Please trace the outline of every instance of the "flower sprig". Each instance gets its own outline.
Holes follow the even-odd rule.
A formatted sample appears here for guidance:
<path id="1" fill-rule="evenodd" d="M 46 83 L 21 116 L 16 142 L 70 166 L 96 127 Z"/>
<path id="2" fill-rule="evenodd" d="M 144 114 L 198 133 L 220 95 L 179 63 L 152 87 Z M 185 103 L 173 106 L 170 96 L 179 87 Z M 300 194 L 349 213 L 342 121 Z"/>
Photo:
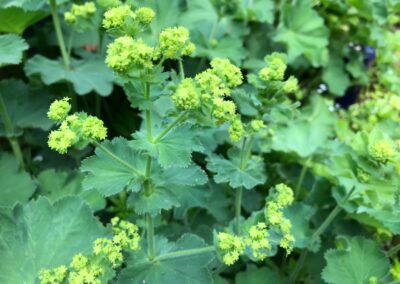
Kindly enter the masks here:
<path id="1" fill-rule="evenodd" d="M 253 257 L 257 260 L 263 261 L 267 257 L 268 253 L 272 248 L 268 229 L 274 229 L 282 234 L 279 244 L 279 246 L 286 250 L 288 254 L 292 251 L 294 242 L 295 240 L 291 232 L 292 225 L 289 219 L 285 218 L 283 214 L 283 209 L 292 204 L 294 198 L 292 189 L 284 184 L 276 185 L 271 199 L 267 204 L 265 211 L 265 216 L 266 222 L 260 222 L 250 227 L 243 237 L 225 232 L 221 232 L 217 234 L 217 246 L 223 255 L 222 259 L 227 266 L 234 264 L 245 251 L 246 247 L 250 249 Z"/>
<path id="2" fill-rule="evenodd" d="M 138 228 L 135 224 L 122 220 L 115 216 L 111 221 L 113 235 L 112 239 L 104 238 L 95 239 L 93 246 L 93 255 L 86 256 L 81 253 L 76 254 L 72 259 L 68 267 L 64 265 L 51 269 L 42 269 L 39 274 L 39 279 L 41 284 L 61 284 L 67 279 L 69 284 L 99 284 L 105 282 L 101 280 L 109 268 L 110 264 L 115 269 L 121 265 L 124 259 L 122 252 L 124 250 L 129 250 L 136 251 L 140 249 L 139 245 L 140 237 Z"/>
<path id="3" fill-rule="evenodd" d="M 59 128 L 50 132 L 48 140 L 48 144 L 50 148 L 62 154 L 65 154 L 69 148 L 75 145 L 81 147 L 85 146 L 92 141 L 104 140 L 107 135 L 107 130 L 104 125 L 103 121 L 102 121 L 96 117 L 89 115 L 83 112 L 75 113 L 71 115 L 68 115 L 71 109 L 68 97 L 63 99 L 54 101 L 51 105 L 47 114 L 49 118 L 60 124 Z"/>

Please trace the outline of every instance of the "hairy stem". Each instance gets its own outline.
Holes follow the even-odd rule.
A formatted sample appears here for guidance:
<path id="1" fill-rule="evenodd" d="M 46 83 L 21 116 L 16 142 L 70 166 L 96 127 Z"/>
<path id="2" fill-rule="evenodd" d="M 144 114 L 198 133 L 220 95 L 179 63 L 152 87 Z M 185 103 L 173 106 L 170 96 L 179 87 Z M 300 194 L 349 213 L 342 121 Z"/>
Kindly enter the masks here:
<path id="1" fill-rule="evenodd" d="M 15 136 L 14 128 L 6 107 L 6 106 L 1 93 L 0 94 L 0 114 L 3 121 L 8 140 L 10 144 L 14 154 L 18 161 L 21 168 L 24 169 L 25 165 L 20 145 L 19 144 L 18 140 Z"/>
<path id="2" fill-rule="evenodd" d="M 326 229 L 332 222 L 335 218 L 342 210 L 341 206 L 349 199 L 355 190 L 354 186 L 349 192 L 335 207 L 330 213 L 323 223 L 321 224 L 313 234 L 311 238 L 311 244 L 313 244 L 317 239 Z M 291 274 L 288 283 L 295 283 L 304 264 L 307 256 L 308 255 L 308 251 L 307 250 L 303 250 L 300 255 L 299 259 L 295 268 Z"/>
<path id="3" fill-rule="evenodd" d="M 144 176 L 143 175 L 140 171 L 135 168 L 130 164 L 117 156 L 97 141 L 92 141 L 93 145 L 94 145 L 99 149 L 109 156 L 111 158 L 127 168 L 128 169 L 132 171 L 136 174 L 140 176 Z"/>
<path id="4" fill-rule="evenodd" d="M 154 257 L 154 261 L 160 261 L 169 259 L 173 259 L 182 257 L 200 254 L 216 251 L 214 246 L 208 246 L 206 247 L 199 248 L 184 250 L 178 251 L 162 255 L 159 256 L 155 258 Z"/>
<path id="5" fill-rule="evenodd" d="M 69 58 L 65 43 L 62 32 L 61 27 L 60 21 L 57 12 L 57 7 L 56 0 L 50 0 L 50 4 L 51 12 L 52 17 L 55 30 L 59 46 L 61 52 L 65 67 L 68 69 L 70 68 L 70 58 Z"/>
<path id="6" fill-rule="evenodd" d="M 188 114 L 188 111 L 186 111 L 182 113 L 166 128 L 156 137 L 155 138 L 153 142 L 156 144 L 157 143 L 164 137 L 177 125 L 182 122 L 186 119 L 186 115 Z"/>
<path id="7" fill-rule="evenodd" d="M 155 247 L 154 232 L 154 228 L 153 221 L 152 217 L 150 213 L 147 213 L 146 216 L 147 233 L 148 251 L 150 261 L 155 259 Z"/>

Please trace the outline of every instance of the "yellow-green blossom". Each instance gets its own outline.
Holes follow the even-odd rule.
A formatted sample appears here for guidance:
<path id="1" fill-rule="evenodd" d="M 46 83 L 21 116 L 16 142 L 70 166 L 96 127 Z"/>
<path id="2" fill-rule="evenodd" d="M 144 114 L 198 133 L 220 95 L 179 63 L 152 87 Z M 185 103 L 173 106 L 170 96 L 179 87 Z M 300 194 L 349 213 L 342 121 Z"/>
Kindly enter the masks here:
<path id="1" fill-rule="evenodd" d="M 368 182 L 370 178 L 370 174 L 366 172 L 362 169 L 361 168 L 357 168 L 356 173 L 356 175 L 359 181 L 365 183 L 367 183 Z"/>
<path id="2" fill-rule="evenodd" d="M 270 224 L 274 225 L 278 225 L 282 220 L 284 218 L 283 215 L 281 208 L 281 207 L 275 202 L 272 201 L 267 204 L 266 213 L 267 220 L 268 220 Z"/>
<path id="3" fill-rule="evenodd" d="M 293 191 L 291 188 L 286 185 L 282 183 L 275 186 L 277 193 L 276 201 L 279 208 L 283 208 L 288 206 L 288 205 L 292 204 L 294 200 Z"/>
<path id="4" fill-rule="evenodd" d="M 105 61 L 108 66 L 115 71 L 122 73 L 128 71 L 128 69 L 134 67 L 139 70 L 143 68 L 148 69 L 152 68 L 153 64 L 152 59 L 154 55 L 154 49 L 144 43 L 142 39 L 135 40 L 131 37 L 127 36 L 123 36 L 118 38 L 108 46 L 106 59 Z"/>
<path id="5" fill-rule="evenodd" d="M 279 246 L 286 250 L 287 254 L 290 254 L 293 249 L 293 247 L 295 240 L 293 235 L 289 234 L 284 234 L 279 243 Z"/>
<path id="6" fill-rule="evenodd" d="M 66 97 L 60 100 L 56 100 L 51 104 L 48 113 L 47 111 L 47 116 L 52 120 L 59 122 L 63 121 L 67 116 L 69 112 L 71 109 L 71 105 L 69 102 L 69 98 Z"/>
<path id="7" fill-rule="evenodd" d="M 126 22 L 130 19 L 134 19 L 135 17 L 135 13 L 130 9 L 132 8 L 128 5 L 124 5 L 116 7 L 115 7 L 105 12 L 103 22 L 103 27 L 106 29 L 118 28 L 122 28 Z"/>
<path id="8" fill-rule="evenodd" d="M 72 268 L 76 270 L 80 270 L 86 267 L 89 261 L 89 259 L 85 256 L 83 254 L 79 253 L 80 254 L 75 255 L 72 260 L 70 265 L 71 267 Z"/>
<path id="9" fill-rule="evenodd" d="M 286 62 L 286 57 L 284 54 L 275 52 L 270 55 L 266 56 L 265 60 L 267 63 L 267 67 L 263 68 L 259 73 L 259 78 L 266 82 L 275 81 L 281 81 L 284 79 L 284 75 L 287 67 Z"/>
<path id="10" fill-rule="evenodd" d="M 143 8 L 139 8 L 136 12 L 136 18 L 140 24 L 147 25 L 151 23 L 155 16 L 155 13 L 153 9 L 146 7 L 141 7 Z"/>
<path id="11" fill-rule="evenodd" d="M 220 232 L 217 237 L 218 237 L 218 248 L 222 251 L 223 255 L 223 260 L 225 264 L 229 266 L 235 263 L 243 253 L 245 249 L 245 243 L 242 237 L 229 234 L 228 233 Z"/>
<path id="12" fill-rule="evenodd" d="M 231 124 L 228 130 L 230 137 L 230 138 L 233 142 L 237 142 L 238 141 L 242 138 L 244 131 L 243 123 L 242 122 L 240 118 L 236 118 Z"/>
<path id="13" fill-rule="evenodd" d="M 221 78 L 229 88 L 233 88 L 238 86 L 242 84 L 243 80 L 243 76 L 241 72 L 240 68 L 234 65 L 227 59 L 226 59 L 217 58 L 212 60 L 210 64 L 215 74 Z"/>
<path id="14" fill-rule="evenodd" d="M 113 241 L 106 238 L 100 238 L 95 240 L 93 248 L 93 251 L 95 255 L 103 255 L 113 266 L 114 267 L 120 265 L 123 260 L 122 247 L 118 244 L 114 243 Z"/>
<path id="15" fill-rule="evenodd" d="M 368 148 L 368 152 L 372 159 L 376 160 L 377 162 L 381 162 L 383 163 L 390 159 L 395 155 L 395 151 L 394 146 L 392 142 L 386 139 L 383 139 L 378 141 L 371 144 Z"/>
<path id="16" fill-rule="evenodd" d="M 100 266 L 96 265 L 88 265 L 84 267 L 83 266 L 80 270 L 70 272 L 68 279 L 69 283 L 70 284 L 101 284 L 101 280 L 99 278 L 104 272 L 104 271 Z"/>
<path id="17" fill-rule="evenodd" d="M 107 134 L 107 129 L 104 125 L 104 122 L 96 117 L 92 116 L 88 116 L 83 122 L 82 129 L 82 133 L 84 137 L 88 139 L 99 140 L 103 140 L 106 138 Z"/>
<path id="18" fill-rule="evenodd" d="M 268 239 L 269 234 L 268 233 L 266 224 L 262 222 L 261 222 L 256 225 L 250 227 L 248 234 L 246 238 L 246 243 L 252 250 L 253 257 L 260 260 L 264 260 L 267 256 L 267 252 L 271 249 L 271 245 Z"/>
<path id="19" fill-rule="evenodd" d="M 176 106 L 178 108 L 186 110 L 196 109 L 196 108 L 200 107 L 201 102 L 200 97 L 200 92 L 196 86 L 194 80 L 190 78 L 185 78 L 180 84 L 175 92 L 172 96 L 171 98 L 172 100 Z"/>
<path id="20" fill-rule="evenodd" d="M 263 121 L 261 120 L 252 120 L 250 124 L 251 128 L 255 131 L 257 132 L 258 131 L 263 128 L 265 128 L 265 125 Z"/>
<path id="21" fill-rule="evenodd" d="M 395 258 L 397 259 L 394 259 L 392 266 L 390 270 L 390 274 L 391 274 L 394 280 L 400 280 L 400 263 L 399 259 Z"/>
<path id="22" fill-rule="evenodd" d="M 236 105 L 231 101 L 227 101 L 217 97 L 213 99 L 213 107 L 212 114 L 215 119 L 217 119 L 218 123 L 230 122 L 231 121 L 236 117 Z"/>
<path id="23" fill-rule="evenodd" d="M 295 93 L 299 89 L 297 77 L 296 79 L 294 76 L 290 76 L 288 80 L 284 82 L 283 86 L 282 88 L 285 93 Z"/>
<path id="24" fill-rule="evenodd" d="M 190 55 L 194 50 L 194 46 L 192 42 L 190 42 L 189 35 L 189 31 L 184 27 L 172 27 L 164 30 L 160 33 L 159 40 L 159 48 L 162 55 L 167 59 L 176 59 L 186 55 Z"/>
<path id="25" fill-rule="evenodd" d="M 77 19 L 77 18 L 81 18 L 85 19 L 88 18 L 93 15 L 96 11 L 96 7 L 94 2 L 87 2 L 81 5 L 76 4 L 72 4 L 71 10 L 64 13 L 64 18 L 67 23 L 73 24 Z"/>
<path id="26" fill-rule="evenodd" d="M 77 136 L 75 132 L 70 130 L 71 129 L 65 128 L 67 129 L 61 129 L 53 131 L 50 132 L 48 140 L 48 145 L 51 149 L 56 151 L 60 153 L 61 154 L 65 154 L 72 145 L 73 145 L 77 138 Z"/>
<path id="27" fill-rule="evenodd" d="M 58 284 L 63 283 L 64 280 L 67 274 L 67 267 L 65 266 L 59 266 L 59 267 L 52 269 L 42 269 L 39 274 L 39 279 L 41 284 Z"/>
<path id="28" fill-rule="evenodd" d="M 136 250 L 140 249 L 140 244 L 139 246 L 140 238 L 139 231 L 138 227 L 134 224 L 123 220 L 120 220 L 117 216 L 111 220 L 113 227 L 113 243 L 117 244 L 123 248 L 123 249 Z"/>
<path id="29" fill-rule="evenodd" d="M 196 83 L 197 82 L 198 83 L 202 91 L 202 97 L 204 100 L 208 100 L 212 98 L 213 97 L 222 97 L 229 96 L 230 94 L 230 89 L 228 88 L 220 77 L 216 75 L 212 69 L 208 69 L 195 76 Z"/>

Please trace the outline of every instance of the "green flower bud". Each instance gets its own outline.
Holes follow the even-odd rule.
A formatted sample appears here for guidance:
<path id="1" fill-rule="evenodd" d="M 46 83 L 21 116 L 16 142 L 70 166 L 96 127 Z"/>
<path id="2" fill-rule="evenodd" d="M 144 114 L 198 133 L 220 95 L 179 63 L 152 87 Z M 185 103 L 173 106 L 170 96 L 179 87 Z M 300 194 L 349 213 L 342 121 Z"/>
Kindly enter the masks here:
<path id="1" fill-rule="evenodd" d="M 266 127 L 263 121 L 261 120 L 252 120 L 250 124 L 251 128 L 256 132 L 260 130 L 261 129 Z"/>
<path id="2" fill-rule="evenodd" d="M 233 142 L 237 142 L 238 141 L 242 138 L 244 131 L 244 129 L 242 121 L 241 122 L 240 118 L 236 118 L 232 123 L 229 128 L 228 130 L 230 137 L 230 138 Z"/>
<path id="3" fill-rule="evenodd" d="M 368 148 L 368 152 L 369 154 L 372 158 L 373 159 L 378 162 L 384 163 L 395 155 L 395 150 L 392 142 L 388 140 L 384 139 L 371 144 Z"/>
<path id="4" fill-rule="evenodd" d="M 60 153 L 61 154 L 65 154 L 68 150 L 76 141 L 77 140 L 77 136 L 75 132 L 67 128 L 65 129 L 61 129 L 54 131 L 50 132 L 48 141 L 48 145 L 51 149 L 56 151 Z"/>
<path id="5" fill-rule="evenodd" d="M 63 121 L 67 116 L 69 112 L 71 109 L 71 105 L 69 102 L 70 98 L 66 97 L 61 100 L 56 100 L 51 104 L 48 112 L 47 113 L 48 118 L 54 121 L 59 122 Z"/>
<path id="6" fill-rule="evenodd" d="M 103 140 L 106 138 L 107 134 L 107 129 L 104 125 L 103 121 L 93 116 L 89 116 L 83 121 L 82 130 L 83 136 L 88 139 L 99 140 Z"/>
<path id="7" fill-rule="evenodd" d="M 199 85 L 202 91 L 204 100 L 208 100 L 212 98 L 213 97 L 222 97 L 229 96 L 230 94 L 230 90 L 224 83 L 221 78 L 214 74 L 213 70 L 209 69 L 207 69 L 201 73 L 197 75 L 196 75 L 195 79 Z"/>
<path id="8" fill-rule="evenodd" d="M 107 9 L 121 5 L 121 2 L 118 0 L 97 0 L 98 5 L 102 7 Z"/>
<path id="9" fill-rule="evenodd" d="M 105 13 L 104 16 L 103 23 L 103 27 L 106 29 L 118 28 L 122 28 L 127 20 L 132 19 L 130 18 L 135 18 L 135 14 L 131 9 L 129 5 L 124 5 L 112 8 Z"/>
<path id="10" fill-rule="evenodd" d="M 139 8 L 136 12 L 136 18 L 141 24 L 146 25 L 150 24 L 154 18 L 155 17 L 155 13 L 153 9 L 145 7 L 141 7 L 143 8 Z"/>
<path id="11" fill-rule="evenodd" d="M 181 27 L 171 27 L 173 28 L 168 28 L 164 30 L 160 33 L 159 40 L 159 48 L 162 55 L 167 59 L 177 59 L 184 55 L 190 55 L 194 50 L 194 43 L 190 42 L 188 29 Z"/>
<path id="12" fill-rule="evenodd" d="M 176 107 L 181 109 L 188 110 L 199 108 L 201 103 L 200 98 L 200 93 L 195 84 L 194 80 L 190 78 L 185 78 L 181 83 L 174 94 L 171 96 L 172 100 L 176 106 Z"/>
<path id="13" fill-rule="evenodd" d="M 359 181 L 363 183 L 367 183 L 370 179 L 370 174 L 369 174 L 362 169 L 361 168 L 357 168 L 356 173 L 356 175 Z"/>
<path id="14" fill-rule="evenodd" d="M 149 69 L 153 67 L 152 59 L 154 54 L 154 49 L 144 43 L 142 39 L 135 40 L 131 37 L 127 36 L 123 36 L 118 38 L 108 46 L 106 59 L 105 61 L 108 66 L 115 71 L 121 73 L 127 72 L 129 69 L 134 67 L 138 69 Z"/>
<path id="15" fill-rule="evenodd" d="M 64 19 L 66 23 L 71 24 L 75 23 L 76 21 L 76 17 L 73 13 L 69 12 L 65 12 L 64 15 Z"/>
<path id="16" fill-rule="evenodd" d="M 79 253 L 80 254 L 75 255 L 72 260 L 70 265 L 71 267 L 72 268 L 76 270 L 80 270 L 86 267 L 89 261 L 89 259 L 85 256 L 83 254 Z"/>
<path id="17" fill-rule="evenodd" d="M 299 88 L 298 83 L 298 81 L 296 77 L 290 76 L 288 80 L 284 82 L 283 87 L 283 91 L 286 93 L 293 93 L 297 92 Z"/>
<path id="18" fill-rule="evenodd" d="M 218 123 L 222 123 L 232 121 L 236 116 L 236 108 L 235 104 L 231 101 L 226 101 L 220 98 L 214 98 L 213 101 L 213 108 L 212 113 L 213 117 L 217 119 Z"/>
<path id="19" fill-rule="evenodd" d="M 210 64 L 215 74 L 224 80 L 224 81 L 229 88 L 233 88 L 238 86 L 242 84 L 243 80 L 243 76 L 240 69 L 234 65 L 227 59 L 226 59 L 217 58 L 212 60 Z"/>
<path id="20" fill-rule="evenodd" d="M 265 59 L 267 63 L 267 67 L 263 68 L 260 72 L 259 75 L 260 79 L 266 82 L 275 81 L 281 81 L 284 79 L 284 75 L 287 67 L 286 62 L 287 60 L 285 54 L 275 52 L 270 55 L 267 55 Z"/>

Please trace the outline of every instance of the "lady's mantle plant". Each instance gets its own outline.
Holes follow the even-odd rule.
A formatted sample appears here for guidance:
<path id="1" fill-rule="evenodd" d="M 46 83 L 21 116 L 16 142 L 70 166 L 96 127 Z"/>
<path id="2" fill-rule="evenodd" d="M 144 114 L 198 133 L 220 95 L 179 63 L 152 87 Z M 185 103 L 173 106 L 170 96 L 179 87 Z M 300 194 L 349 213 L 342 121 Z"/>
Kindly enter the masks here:
<path id="1" fill-rule="evenodd" d="M 232 265 L 244 254 L 254 261 L 262 261 L 275 252 L 278 244 L 290 254 L 295 240 L 291 232 L 291 221 L 284 216 L 284 209 L 293 202 L 293 191 L 284 184 L 277 185 L 266 202 L 265 210 L 258 213 L 257 221 L 253 216 L 244 221 L 241 216 L 241 202 L 243 188 L 250 190 L 266 181 L 262 157 L 253 154 L 254 141 L 261 135 L 265 135 L 266 125 L 261 110 L 263 104 L 287 104 L 288 100 L 279 98 L 284 94 L 298 92 L 297 80 L 292 77 L 284 81 L 286 66 L 285 55 L 276 53 L 266 57 L 267 66 L 249 80 L 257 90 L 268 89 L 271 97 L 262 98 L 264 91 L 258 91 L 261 100 L 259 105 L 260 111 L 256 116 L 242 116 L 238 111 L 238 105 L 233 98 L 244 81 L 242 71 L 227 59 L 217 57 L 211 61 L 209 68 L 192 77 L 185 77 L 183 58 L 195 53 L 195 46 L 190 39 L 189 31 L 182 26 L 166 28 L 161 32 L 156 40 L 145 37 L 145 32 L 155 15 L 153 9 L 119 4 L 104 13 L 103 26 L 114 39 L 107 47 L 106 64 L 115 72 L 133 106 L 142 110 L 142 128 L 133 134 L 133 140 L 118 138 L 100 143 L 107 138 L 107 130 L 100 119 L 82 112 L 70 114 L 71 108 L 68 98 L 55 101 L 50 107 L 48 117 L 58 123 L 58 129 L 51 132 L 48 141 L 49 147 L 64 155 L 72 146 L 81 149 L 92 143 L 96 148 L 95 155 L 85 160 L 80 170 L 88 174 L 83 182 L 84 189 L 95 188 L 106 197 L 128 193 L 128 198 L 123 200 L 136 215 L 135 220 L 143 219 L 146 239 L 141 240 L 140 250 L 138 229 L 135 225 L 119 219 L 112 219 L 114 237 L 95 240 L 92 256 L 76 255 L 70 265 L 42 271 L 40 277 L 42 283 L 62 283 L 66 278 L 71 283 L 102 283 L 116 276 L 120 283 L 156 283 L 160 276 L 179 282 L 188 277 L 195 277 L 200 283 L 211 283 L 207 268 L 216 253 L 226 265 Z M 215 182 L 229 184 L 235 193 L 235 218 L 225 231 L 215 234 L 214 244 L 207 245 L 200 237 L 191 234 L 183 235 L 176 243 L 172 243 L 155 233 L 155 220 L 160 220 L 162 211 L 189 204 L 198 188 L 208 182 L 208 177 L 203 168 L 193 161 L 192 152 L 199 152 L 207 155 L 207 168 L 215 174 Z M 213 154 L 213 150 L 205 148 L 200 142 L 203 131 L 213 131 L 225 128 L 230 146 L 227 159 Z M 91 7 L 75 7 L 64 16 L 71 23 L 87 16 L 80 12 Z M 191 263 L 191 267 L 184 269 L 172 259 L 180 258 Z M 172 69 L 165 68 L 172 65 L 179 65 L 179 75 Z M 157 106 L 165 103 L 163 113 L 159 112 Z M 123 262 L 125 267 L 120 271 Z"/>

